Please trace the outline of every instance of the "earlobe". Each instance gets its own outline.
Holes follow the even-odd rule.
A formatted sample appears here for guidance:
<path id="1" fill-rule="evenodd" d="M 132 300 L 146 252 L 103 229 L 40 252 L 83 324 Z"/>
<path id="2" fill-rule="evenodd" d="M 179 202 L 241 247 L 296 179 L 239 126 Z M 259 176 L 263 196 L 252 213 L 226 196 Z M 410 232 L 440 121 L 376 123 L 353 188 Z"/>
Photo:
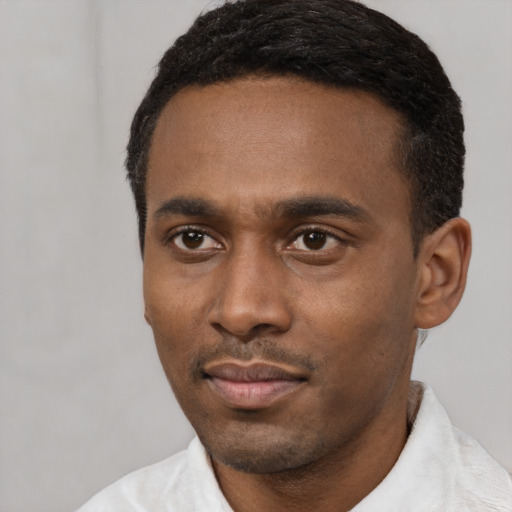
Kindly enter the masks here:
<path id="1" fill-rule="evenodd" d="M 434 232 L 425 237 L 418 257 L 420 262 L 419 267 L 418 282 L 417 303 L 415 319 L 417 328 L 427 329 L 439 325 L 447 320 L 456 308 L 460 301 L 464 291 L 471 252 L 471 230 L 468 222 L 461 218 L 454 218 L 444 224 Z"/>

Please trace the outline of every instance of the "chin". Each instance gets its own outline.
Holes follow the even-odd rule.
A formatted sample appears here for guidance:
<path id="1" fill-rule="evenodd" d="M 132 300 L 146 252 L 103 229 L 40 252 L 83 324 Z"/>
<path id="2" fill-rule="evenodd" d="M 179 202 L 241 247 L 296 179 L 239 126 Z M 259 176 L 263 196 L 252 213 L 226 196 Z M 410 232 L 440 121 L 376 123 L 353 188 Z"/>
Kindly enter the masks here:
<path id="1" fill-rule="evenodd" d="M 299 469 L 315 462 L 321 457 L 323 442 L 319 439 L 306 436 L 293 436 L 288 431 L 288 436 L 263 433 L 257 436 L 244 436 L 241 431 L 236 435 L 217 437 L 213 441 L 210 436 L 199 436 L 203 444 L 213 460 L 241 472 L 259 474 L 270 474 Z"/>

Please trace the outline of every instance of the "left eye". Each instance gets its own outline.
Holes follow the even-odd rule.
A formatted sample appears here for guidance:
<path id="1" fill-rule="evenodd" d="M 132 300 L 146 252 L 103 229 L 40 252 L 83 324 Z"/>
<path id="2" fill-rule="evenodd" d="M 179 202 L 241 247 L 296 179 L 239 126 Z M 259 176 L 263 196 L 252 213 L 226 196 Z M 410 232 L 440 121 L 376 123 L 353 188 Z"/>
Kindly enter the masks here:
<path id="1" fill-rule="evenodd" d="M 320 231 L 313 231 L 313 230 L 301 234 L 300 236 L 295 239 L 292 245 L 293 249 L 308 251 L 316 251 L 328 249 L 335 247 L 340 242 L 337 238 L 327 233 Z"/>
<path id="2" fill-rule="evenodd" d="M 197 230 L 187 230 L 175 235 L 172 240 L 177 247 L 185 251 L 211 249 L 219 247 L 219 243 L 214 239 L 205 233 Z"/>

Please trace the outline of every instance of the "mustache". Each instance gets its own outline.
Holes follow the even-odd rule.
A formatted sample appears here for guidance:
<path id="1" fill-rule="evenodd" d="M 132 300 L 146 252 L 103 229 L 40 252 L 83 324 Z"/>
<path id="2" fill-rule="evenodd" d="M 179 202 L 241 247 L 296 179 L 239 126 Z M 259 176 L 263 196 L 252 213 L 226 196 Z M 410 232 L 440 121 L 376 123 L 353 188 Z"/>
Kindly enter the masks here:
<path id="1" fill-rule="evenodd" d="M 269 363 L 282 363 L 313 372 L 319 367 L 310 357 L 303 354 L 299 354 L 283 348 L 281 344 L 271 339 L 265 338 L 260 338 L 254 339 L 248 342 L 243 342 L 233 337 L 224 337 L 220 342 L 215 345 L 203 347 L 191 362 L 190 367 L 191 373 L 197 380 L 204 376 L 204 366 L 213 361 L 219 361 L 223 359 L 233 359 L 243 361 L 249 361 L 252 359 L 262 360 Z"/>

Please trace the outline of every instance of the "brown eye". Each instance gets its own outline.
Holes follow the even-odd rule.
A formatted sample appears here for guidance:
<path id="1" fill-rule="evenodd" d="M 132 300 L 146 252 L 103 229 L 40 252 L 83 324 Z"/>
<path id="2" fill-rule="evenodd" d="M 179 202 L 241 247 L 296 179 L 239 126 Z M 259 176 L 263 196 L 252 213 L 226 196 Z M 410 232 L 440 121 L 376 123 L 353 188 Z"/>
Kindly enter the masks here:
<path id="1" fill-rule="evenodd" d="M 196 249 L 200 247 L 203 243 L 204 237 L 203 233 L 196 232 L 190 231 L 192 232 L 187 232 L 182 234 L 183 245 L 190 249 Z"/>
<path id="2" fill-rule="evenodd" d="M 217 248 L 221 245 L 217 241 L 205 233 L 192 229 L 180 233 L 173 237 L 172 241 L 178 248 L 185 251 L 202 250 L 207 250 Z"/>
<path id="3" fill-rule="evenodd" d="M 326 233 L 316 232 L 311 232 L 303 235 L 303 240 L 304 246 L 311 250 L 317 250 L 321 249 L 325 246 L 327 237 Z"/>
<path id="4" fill-rule="evenodd" d="M 312 230 L 308 231 L 304 231 L 293 241 L 292 245 L 293 249 L 303 251 L 317 251 L 333 249 L 342 243 L 339 238 L 326 232 L 318 230 Z"/>

